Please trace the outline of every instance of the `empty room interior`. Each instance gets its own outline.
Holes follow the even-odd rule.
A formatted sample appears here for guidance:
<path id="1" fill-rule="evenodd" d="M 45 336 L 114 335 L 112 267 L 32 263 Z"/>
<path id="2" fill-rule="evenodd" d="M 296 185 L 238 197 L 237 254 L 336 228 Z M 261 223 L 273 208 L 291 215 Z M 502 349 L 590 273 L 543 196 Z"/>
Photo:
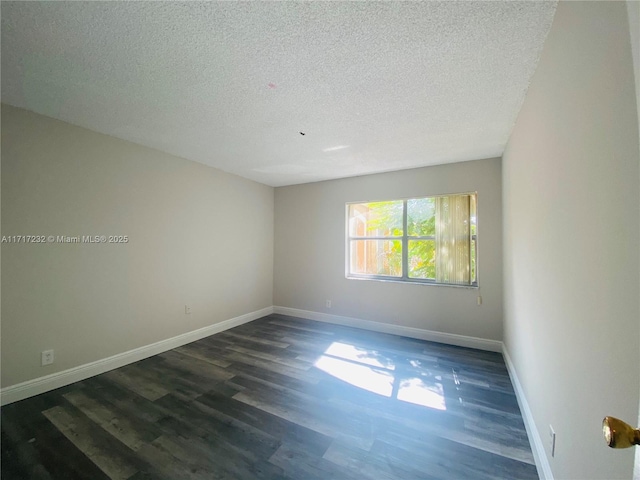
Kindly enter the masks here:
<path id="1" fill-rule="evenodd" d="M 313 2 L 1 2 L 1 475 L 3 479 L 554 479 L 640 479 L 640 264 L 640 1 Z"/>

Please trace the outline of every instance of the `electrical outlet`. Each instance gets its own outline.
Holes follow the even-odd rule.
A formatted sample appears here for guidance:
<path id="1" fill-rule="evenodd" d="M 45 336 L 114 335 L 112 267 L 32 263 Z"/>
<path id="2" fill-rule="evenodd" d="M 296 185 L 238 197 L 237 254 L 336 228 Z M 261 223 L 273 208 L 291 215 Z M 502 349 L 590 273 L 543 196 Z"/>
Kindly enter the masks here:
<path id="1" fill-rule="evenodd" d="M 41 352 L 41 365 L 44 366 L 48 365 L 53 364 L 54 360 L 54 350 L 46 350 Z"/>
<path id="2" fill-rule="evenodd" d="M 327 308 L 331 308 L 332 306 L 332 301 L 329 299 L 327 299 L 326 302 L 326 306 Z"/>
<path id="3" fill-rule="evenodd" d="M 478 306 L 482 305 L 482 298 L 481 296 L 477 296 L 477 304 Z"/>
<path id="4" fill-rule="evenodd" d="M 556 438 L 556 434 L 552 426 L 550 424 L 549 427 L 549 445 L 550 449 L 551 457 L 555 457 Z"/>
<path id="5" fill-rule="evenodd" d="M 189 314 L 193 313 L 191 311 L 191 307 L 189 305 L 185 305 L 185 314 Z"/>

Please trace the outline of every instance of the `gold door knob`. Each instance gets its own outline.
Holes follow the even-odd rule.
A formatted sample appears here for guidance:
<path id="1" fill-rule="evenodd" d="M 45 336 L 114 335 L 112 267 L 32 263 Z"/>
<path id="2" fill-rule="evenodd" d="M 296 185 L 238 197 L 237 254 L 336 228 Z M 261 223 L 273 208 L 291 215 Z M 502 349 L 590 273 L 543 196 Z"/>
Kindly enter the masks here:
<path id="1" fill-rule="evenodd" d="M 603 434 L 608 446 L 612 448 L 627 448 L 636 445 L 640 445 L 640 429 L 635 429 L 626 423 L 614 417 L 607 416 L 603 420 Z"/>

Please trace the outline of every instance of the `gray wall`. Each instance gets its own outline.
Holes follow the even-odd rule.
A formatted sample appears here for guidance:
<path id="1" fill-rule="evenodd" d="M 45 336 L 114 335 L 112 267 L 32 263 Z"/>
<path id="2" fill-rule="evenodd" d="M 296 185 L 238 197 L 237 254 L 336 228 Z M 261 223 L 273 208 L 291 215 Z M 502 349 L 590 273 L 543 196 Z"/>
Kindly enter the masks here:
<path id="1" fill-rule="evenodd" d="M 601 432 L 601 419 L 612 414 L 633 423 L 638 416 L 638 382 L 640 363 L 638 294 L 640 283 L 638 250 L 640 207 L 638 129 L 628 22 L 624 2 L 560 2 L 536 72 L 503 158 L 505 297 L 505 341 L 544 443 L 555 479 L 632 478 L 634 450 L 612 451 L 605 446 Z M 550 459 L 547 440 L 549 424 L 554 426 L 557 436 L 556 457 Z"/>
<path id="2" fill-rule="evenodd" d="M 293 186 L 275 188 L 275 234 L 274 305 L 278 306 L 351 317 L 409 327 L 497 340 L 502 340 L 501 159 L 489 159 Z M 478 190 L 479 280 L 480 290 L 460 288 L 345 279 L 345 202 L 393 199 Z M 483 306 L 476 306 L 476 298 L 479 293 L 483 298 Z M 325 300 L 332 299 L 332 309 L 326 309 Z"/>
<path id="3" fill-rule="evenodd" d="M 206 166 L 77 127 L 2 104 L 2 235 L 129 235 L 130 242 L 122 245 L 58 244 L 2 244 L 2 383 L 3 387 L 121 353 L 272 305 L 273 265 L 273 189 Z M 55 364 L 41 368 L 40 351 L 55 348 Z M 184 304 L 192 305 L 192 315 L 184 315 Z"/>

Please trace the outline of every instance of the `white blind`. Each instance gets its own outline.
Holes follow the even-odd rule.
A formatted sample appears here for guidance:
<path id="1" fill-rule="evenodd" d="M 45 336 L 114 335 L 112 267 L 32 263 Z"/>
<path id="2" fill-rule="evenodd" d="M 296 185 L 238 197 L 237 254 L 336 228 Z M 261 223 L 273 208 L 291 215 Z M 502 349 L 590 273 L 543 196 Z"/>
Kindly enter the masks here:
<path id="1" fill-rule="evenodd" d="M 470 213 L 470 195 L 452 195 L 448 196 L 436 197 L 436 279 L 437 283 L 461 284 L 470 284 L 470 227 L 469 223 Z"/>

